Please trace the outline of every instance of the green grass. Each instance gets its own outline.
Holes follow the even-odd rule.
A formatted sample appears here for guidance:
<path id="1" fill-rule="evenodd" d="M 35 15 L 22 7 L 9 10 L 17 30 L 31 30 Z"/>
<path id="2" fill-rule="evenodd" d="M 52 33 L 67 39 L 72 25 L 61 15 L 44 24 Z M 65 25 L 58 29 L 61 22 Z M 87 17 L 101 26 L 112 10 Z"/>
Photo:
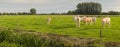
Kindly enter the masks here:
<path id="1" fill-rule="evenodd" d="M 81 26 L 80 28 L 76 28 L 75 22 L 73 20 L 73 16 L 67 15 L 54 15 L 52 16 L 51 14 L 52 20 L 52 21 L 50 25 L 47 25 L 46 22 L 46 18 L 50 16 L 46 15 L 43 15 L 39 16 L 41 15 L 37 16 L 38 15 L 27 16 L 23 15 L 25 16 L 0 16 L 0 26 L 14 28 L 19 28 L 17 27 L 27 30 L 33 30 L 38 32 L 47 33 L 53 33 L 58 34 L 67 35 L 75 37 L 90 38 L 99 39 L 99 33 L 101 26 L 101 21 L 100 19 L 102 18 L 98 18 L 97 23 L 95 24 L 90 25 L 86 26 L 82 23 L 81 22 Z M 106 41 L 120 42 L 120 17 L 111 17 L 111 24 L 112 24 L 110 28 L 106 27 L 103 29 L 102 28 L 103 32 L 102 32 L 103 34 L 103 40 Z"/>

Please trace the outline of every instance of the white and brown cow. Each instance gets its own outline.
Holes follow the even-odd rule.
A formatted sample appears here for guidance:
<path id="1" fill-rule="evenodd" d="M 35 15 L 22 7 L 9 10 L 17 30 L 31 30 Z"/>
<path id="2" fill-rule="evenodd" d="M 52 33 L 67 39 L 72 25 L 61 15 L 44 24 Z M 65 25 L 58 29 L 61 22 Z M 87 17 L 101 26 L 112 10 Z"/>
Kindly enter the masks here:
<path id="1" fill-rule="evenodd" d="M 84 17 L 82 18 L 83 20 L 82 21 L 86 24 L 84 25 L 91 24 L 92 24 L 92 17 Z"/>

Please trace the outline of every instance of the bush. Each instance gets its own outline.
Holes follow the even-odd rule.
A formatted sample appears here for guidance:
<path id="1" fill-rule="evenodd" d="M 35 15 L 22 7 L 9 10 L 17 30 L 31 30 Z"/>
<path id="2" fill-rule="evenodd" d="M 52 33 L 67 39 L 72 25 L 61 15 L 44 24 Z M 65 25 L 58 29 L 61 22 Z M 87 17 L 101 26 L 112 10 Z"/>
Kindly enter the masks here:
<path id="1" fill-rule="evenodd" d="M 69 43 L 69 41 L 72 42 L 72 41 L 64 39 L 66 40 L 63 40 L 56 37 L 54 39 L 54 36 L 50 37 L 51 36 L 47 37 L 49 36 L 45 37 L 43 34 L 44 37 L 40 36 L 37 36 L 33 34 L 25 33 L 19 33 L 21 32 L 17 33 L 12 31 L 6 30 L 2 31 L 0 31 L 0 47 L 24 47 L 22 46 L 27 47 L 72 47 L 81 46 L 81 44 L 75 45 L 73 41 L 73 43 Z M 94 43 L 90 44 L 91 45 L 87 44 L 85 45 L 93 46 Z"/>
<path id="2" fill-rule="evenodd" d="M 10 43 L 5 41 L 1 43 L 0 42 L 0 47 L 25 47 L 18 44 L 14 43 Z"/>

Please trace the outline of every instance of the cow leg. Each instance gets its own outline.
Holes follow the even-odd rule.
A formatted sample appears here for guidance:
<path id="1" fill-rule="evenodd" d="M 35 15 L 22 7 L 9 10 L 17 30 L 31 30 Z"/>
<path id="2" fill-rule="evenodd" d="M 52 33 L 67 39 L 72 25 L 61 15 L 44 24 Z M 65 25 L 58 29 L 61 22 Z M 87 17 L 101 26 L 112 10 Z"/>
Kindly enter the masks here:
<path id="1" fill-rule="evenodd" d="M 78 27 L 78 24 L 76 20 L 76 27 Z"/>
<path id="2" fill-rule="evenodd" d="M 90 21 L 90 25 L 92 25 L 92 23 L 94 22 Z"/>
<path id="3" fill-rule="evenodd" d="M 78 27 L 80 27 L 80 22 L 78 22 Z"/>
<path id="4" fill-rule="evenodd" d="M 87 23 L 87 22 L 85 21 L 84 23 L 86 27 Z"/>
<path id="5" fill-rule="evenodd" d="M 110 27 L 111 23 L 112 22 L 108 22 L 108 27 Z"/>
<path id="6" fill-rule="evenodd" d="M 96 24 L 96 20 L 94 20 L 93 23 Z"/>
<path id="7" fill-rule="evenodd" d="M 80 22 L 78 21 L 76 21 L 76 27 L 80 27 Z"/>

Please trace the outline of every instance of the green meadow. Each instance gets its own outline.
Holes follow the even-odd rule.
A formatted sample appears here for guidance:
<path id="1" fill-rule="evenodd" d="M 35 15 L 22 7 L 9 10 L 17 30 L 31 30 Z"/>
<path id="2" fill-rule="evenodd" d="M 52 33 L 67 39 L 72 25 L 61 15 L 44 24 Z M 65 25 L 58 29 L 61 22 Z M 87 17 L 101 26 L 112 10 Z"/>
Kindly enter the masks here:
<path id="1" fill-rule="evenodd" d="M 102 37 L 103 41 L 112 42 L 120 42 L 120 17 L 116 16 L 115 17 L 111 17 L 111 26 L 108 28 L 107 26 L 102 29 L 101 28 L 101 24 L 102 26 L 101 21 L 101 17 L 97 17 L 97 21 L 96 24 L 88 25 L 86 27 L 82 21 L 81 24 L 80 28 L 76 28 L 76 25 L 74 21 L 73 20 L 73 16 L 71 15 L 14 15 L 16 16 L 12 15 L 14 16 L 10 15 L 9 16 L 7 15 L 2 15 L 4 16 L 0 16 L 0 27 L 13 28 L 17 28 L 25 30 L 31 30 L 37 32 L 46 33 L 50 33 L 63 35 L 67 35 L 73 37 L 87 38 L 100 39 L 100 28 L 102 31 Z M 52 18 L 51 23 L 49 26 L 46 22 L 48 17 L 51 17 Z"/>

